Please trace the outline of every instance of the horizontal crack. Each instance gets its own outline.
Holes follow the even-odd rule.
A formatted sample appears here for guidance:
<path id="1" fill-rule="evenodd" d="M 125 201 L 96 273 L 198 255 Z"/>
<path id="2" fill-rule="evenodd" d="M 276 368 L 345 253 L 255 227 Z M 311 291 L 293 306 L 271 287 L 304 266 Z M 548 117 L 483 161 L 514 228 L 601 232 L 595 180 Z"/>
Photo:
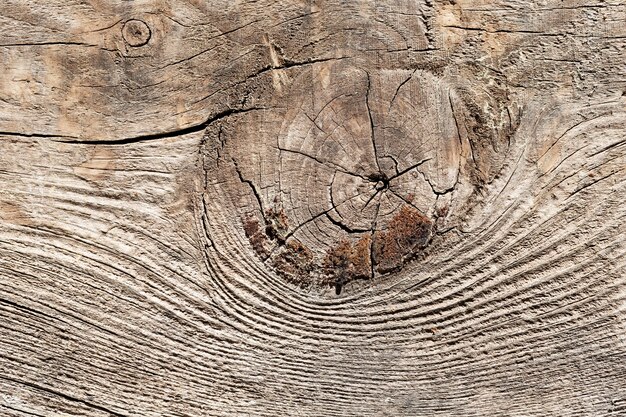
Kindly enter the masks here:
<path id="1" fill-rule="evenodd" d="M 0 136 L 13 136 L 31 138 L 62 138 L 75 139 L 79 138 L 75 136 L 68 136 L 48 134 L 36 133 L 11 132 L 7 131 L 0 131 Z M 70 142 L 68 141 L 62 141 L 65 142 Z"/>
<path id="2" fill-rule="evenodd" d="M 80 46 L 89 46 L 94 47 L 98 45 L 89 44 L 81 42 L 63 41 L 51 41 L 49 42 L 30 43 L 28 42 L 21 43 L 5 44 L 0 44 L 0 47 L 7 47 L 30 46 L 51 46 L 57 45 Z"/>
<path id="3" fill-rule="evenodd" d="M 257 110 L 264 110 L 267 108 L 255 107 L 244 109 L 228 109 L 215 114 L 203 122 L 185 128 L 172 131 L 154 134 L 141 135 L 132 137 L 110 140 L 82 140 L 78 139 L 66 140 L 56 140 L 56 142 L 71 144 L 100 145 L 123 145 L 143 142 L 171 138 L 193 133 L 200 132 L 207 128 L 211 124 L 219 120 L 233 115 L 245 113 Z"/>

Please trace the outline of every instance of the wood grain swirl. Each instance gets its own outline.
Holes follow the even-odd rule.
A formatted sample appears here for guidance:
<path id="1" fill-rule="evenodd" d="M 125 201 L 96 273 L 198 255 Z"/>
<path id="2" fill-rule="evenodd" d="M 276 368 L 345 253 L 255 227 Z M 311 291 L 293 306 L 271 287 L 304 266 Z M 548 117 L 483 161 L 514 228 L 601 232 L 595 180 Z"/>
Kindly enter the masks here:
<path id="1" fill-rule="evenodd" d="M 620 2 L 540 1 L 289 1 L 225 2 L 138 1 L 8 1 L 0 5 L 0 338 L 0 416 L 626 416 L 626 72 L 626 6 Z"/>

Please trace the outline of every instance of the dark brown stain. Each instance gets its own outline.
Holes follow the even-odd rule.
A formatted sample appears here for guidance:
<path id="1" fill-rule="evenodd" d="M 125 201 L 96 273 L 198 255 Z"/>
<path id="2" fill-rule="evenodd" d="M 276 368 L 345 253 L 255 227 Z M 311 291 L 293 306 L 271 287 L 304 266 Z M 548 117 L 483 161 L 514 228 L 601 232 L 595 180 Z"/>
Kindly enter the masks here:
<path id="1" fill-rule="evenodd" d="M 355 243 L 345 240 L 340 241 L 338 245 L 329 251 L 326 256 L 323 263 L 323 268 L 326 272 L 326 275 L 332 278 L 330 284 L 339 285 L 358 279 L 365 279 L 370 278 L 372 274 L 370 250 L 371 244 L 371 233 L 362 237 Z"/>
<path id="2" fill-rule="evenodd" d="M 269 255 L 268 243 L 268 239 L 266 235 L 263 231 L 258 220 L 253 217 L 250 217 L 243 221 L 244 231 L 246 236 L 249 240 L 254 250 L 261 258 L 266 259 Z"/>
<path id="3" fill-rule="evenodd" d="M 290 239 L 281 249 L 277 255 L 273 259 L 273 266 L 283 275 L 291 277 L 308 277 L 315 268 L 313 253 L 304 245 L 296 239 Z"/>
<path id="4" fill-rule="evenodd" d="M 282 209 L 274 208 L 270 208 L 265 210 L 266 233 L 269 238 L 273 240 L 277 240 L 279 243 L 284 244 L 288 230 L 288 221 L 287 217 Z"/>
<path id="5" fill-rule="evenodd" d="M 262 222 L 252 215 L 243 221 L 244 232 L 257 255 L 272 266 L 277 273 L 289 281 L 302 286 L 316 285 L 335 287 L 338 295 L 344 285 L 353 281 L 373 278 L 377 273 L 381 275 L 398 271 L 425 248 L 431 240 L 435 226 L 433 221 L 411 206 L 405 204 L 382 229 L 362 234 L 358 239 L 343 238 L 323 255 L 317 254 L 297 239 L 288 236 L 288 226 L 287 217 L 282 209 L 272 208 L 265 210 Z"/>
<path id="6" fill-rule="evenodd" d="M 373 245 L 372 244 L 373 252 L 372 256 L 376 267 L 376 271 L 382 274 L 398 270 L 420 250 L 426 247 L 429 242 L 432 235 L 433 223 L 429 218 L 423 215 L 413 208 L 405 204 L 400 210 L 391 220 L 384 231 L 378 231 L 374 234 Z"/>

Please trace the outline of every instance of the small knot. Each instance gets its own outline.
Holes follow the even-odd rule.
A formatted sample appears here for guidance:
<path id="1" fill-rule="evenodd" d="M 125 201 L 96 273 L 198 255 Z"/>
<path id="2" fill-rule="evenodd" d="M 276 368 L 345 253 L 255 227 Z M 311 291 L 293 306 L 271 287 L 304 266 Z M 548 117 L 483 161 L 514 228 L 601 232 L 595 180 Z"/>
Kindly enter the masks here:
<path id="1" fill-rule="evenodd" d="M 124 25 L 122 29 L 122 35 L 127 44 L 133 47 L 139 47 L 147 44 L 151 37 L 151 30 L 145 22 L 136 19 L 132 19 L 127 21 Z"/>

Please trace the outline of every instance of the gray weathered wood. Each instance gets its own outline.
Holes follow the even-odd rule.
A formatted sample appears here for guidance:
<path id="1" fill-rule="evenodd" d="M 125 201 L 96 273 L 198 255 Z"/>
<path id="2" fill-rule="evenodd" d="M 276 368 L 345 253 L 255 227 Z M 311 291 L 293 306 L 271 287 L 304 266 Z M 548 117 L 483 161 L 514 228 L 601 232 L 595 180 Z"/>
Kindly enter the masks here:
<path id="1" fill-rule="evenodd" d="M 0 8 L 0 416 L 626 416 L 626 5 L 623 1 L 417 0 L 147 1 L 5 0 Z"/>

